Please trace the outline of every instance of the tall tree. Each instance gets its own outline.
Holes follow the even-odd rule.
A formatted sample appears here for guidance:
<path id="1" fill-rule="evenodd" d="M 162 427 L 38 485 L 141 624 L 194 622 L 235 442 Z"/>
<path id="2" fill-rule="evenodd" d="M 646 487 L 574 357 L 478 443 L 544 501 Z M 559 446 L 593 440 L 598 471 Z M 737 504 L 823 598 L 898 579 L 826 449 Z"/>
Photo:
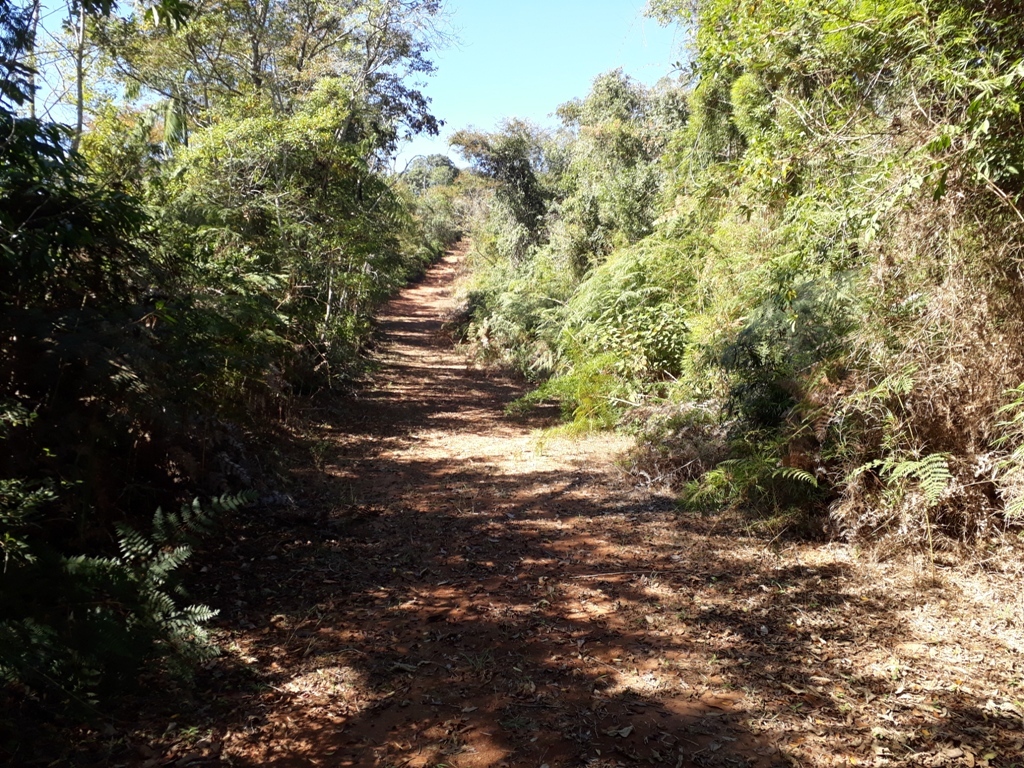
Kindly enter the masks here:
<path id="1" fill-rule="evenodd" d="M 370 139 L 375 148 L 391 151 L 401 135 L 425 131 L 436 134 L 439 124 L 429 110 L 429 101 L 409 78 L 434 71 L 427 51 L 443 39 L 440 0 L 199 0 L 193 22 L 183 29 L 157 28 L 138 15 L 104 24 L 97 38 L 109 56 L 116 74 L 136 90 L 149 90 L 175 102 L 198 125 L 209 123 L 214 108 L 256 97 L 277 111 L 291 113 L 324 77 L 343 80 L 350 95 L 349 118 L 339 130 L 345 140 Z"/>

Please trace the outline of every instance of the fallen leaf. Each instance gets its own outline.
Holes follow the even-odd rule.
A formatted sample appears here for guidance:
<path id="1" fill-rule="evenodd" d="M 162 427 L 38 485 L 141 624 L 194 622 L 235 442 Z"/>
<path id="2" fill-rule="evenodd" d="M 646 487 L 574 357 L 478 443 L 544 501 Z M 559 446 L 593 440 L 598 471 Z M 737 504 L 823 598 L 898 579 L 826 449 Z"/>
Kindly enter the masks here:
<path id="1" fill-rule="evenodd" d="M 626 738 L 633 732 L 634 728 L 632 725 L 619 729 L 612 728 L 606 731 L 606 734 L 610 736 L 616 736 L 622 738 Z"/>
<path id="2" fill-rule="evenodd" d="M 743 694 L 738 692 L 725 692 L 717 693 L 708 691 L 700 696 L 701 702 L 708 706 L 727 711 L 733 711 L 736 707 L 739 701 L 743 699 Z"/>

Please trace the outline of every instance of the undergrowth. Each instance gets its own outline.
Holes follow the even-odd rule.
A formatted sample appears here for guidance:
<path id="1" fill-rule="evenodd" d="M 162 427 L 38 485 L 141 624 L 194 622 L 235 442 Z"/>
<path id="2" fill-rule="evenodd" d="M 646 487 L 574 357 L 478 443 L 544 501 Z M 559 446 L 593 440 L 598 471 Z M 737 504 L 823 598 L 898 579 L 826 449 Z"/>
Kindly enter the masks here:
<path id="1" fill-rule="evenodd" d="M 828 531 L 846 538 L 939 550 L 1018 526 L 1022 515 L 1022 411 L 1024 296 L 1019 273 L 1022 244 L 1020 133 L 1024 39 L 1003 7 L 900 1 L 880 4 L 802 2 L 753 8 L 731 0 L 703 0 L 687 7 L 653 1 L 649 10 L 665 22 L 682 21 L 692 28 L 691 71 L 648 90 L 616 71 L 596 78 L 589 96 L 561 107 L 561 132 L 509 130 L 457 142 L 479 173 L 498 185 L 497 201 L 470 228 L 475 241 L 468 338 L 484 358 L 517 366 L 540 383 L 514 407 L 555 399 L 575 429 L 627 427 L 638 434 L 638 451 L 626 462 L 636 477 L 675 486 L 686 509 L 740 508 L 772 529 Z M 516 185 L 539 191 L 545 207 L 532 227 L 493 157 L 516 158 Z M 510 220 L 531 230 L 511 235 Z"/>

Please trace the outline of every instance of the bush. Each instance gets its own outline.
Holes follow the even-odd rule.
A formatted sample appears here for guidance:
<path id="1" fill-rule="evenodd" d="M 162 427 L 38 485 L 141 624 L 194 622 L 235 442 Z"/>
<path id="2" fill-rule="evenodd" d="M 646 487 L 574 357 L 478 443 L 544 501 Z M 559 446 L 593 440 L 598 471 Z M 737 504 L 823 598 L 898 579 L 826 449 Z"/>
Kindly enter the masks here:
<path id="1" fill-rule="evenodd" d="M 0 678 L 8 686 L 20 686 L 49 701 L 79 704 L 132 681 L 144 665 L 162 659 L 179 672 L 216 652 L 201 626 L 215 614 L 203 605 L 184 603 L 186 596 L 175 574 L 191 555 L 190 538 L 209 532 L 216 514 L 236 510 L 253 498 L 249 493 L 217 498 L 204 505 L 197 500 L 172 514 L 156 510 L 150 534 L 144 534 L 123 523 L 117 526 L 116 553 L 86 554 L 76 550 L 81 542 L 55 538 L 53 512 L 59 485 L 51 479 L 0 479 L 0 545 L 4 562 L 0 578 Z M 33 417 L 20 405 L 6 407 L 0 422 L 6 440 L 9 431 L 32 421 Z"/>
<path id="2" fill-rule="evenodd" d="M 690 506 L 734 506 L 811 531 L 827 512 L 840 535 L 937 548 L 1020 523 L 1020 382 L 1024 380 L 1024 297 L 1018 272 L 1024 248 L 1021 119 L 1024 41 L 1007 5 L 974 3 L 778 3 L 754 7 L 732 0 L 702 0 L 694 4 L 652 2 L 655 15 L 693 24 L 692 77 L 674 101 L 641 89 L 616 72 L 596 80 L 589 96 L 562 107 L 561 163 L 538 175 L 552 192 L 540 225 L 521 234 L 530 247 L 507 250 L 516 233 L 501 227 L 475 231 L 481 291 L 474 322 L 506 359 L 550 377 L 526 402 L 555 396 L 580 426 L 636 425 L 642 439 L 634 471 L 675 480 Z M 658 103 L 687 105 L 666 120 Z"/>

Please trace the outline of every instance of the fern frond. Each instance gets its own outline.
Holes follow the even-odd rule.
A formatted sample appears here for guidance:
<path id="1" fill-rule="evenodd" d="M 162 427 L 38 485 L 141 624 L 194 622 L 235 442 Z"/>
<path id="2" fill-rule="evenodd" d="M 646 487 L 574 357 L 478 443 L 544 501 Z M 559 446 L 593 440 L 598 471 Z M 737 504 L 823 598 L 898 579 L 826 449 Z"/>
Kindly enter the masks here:
<path id="1" fill-rule="evenodd" d="M 899 459 L 892 455 L 885 459 L 869 462 L 856 470 L 848 480 L 866 470 L 878 468 L 888 487 L 894 491 L 900 491 L 900 481 L 913 481 L 922 493 L 929 509 L 940 501 L 946 493 L 953 478 L 948 462 L 949 453 L 933 453 L 921 459 Z"/>
<path id="2" fill-rule="evenodd" d="M 877 459 L 865 463 L 857 467 L 848 474 L 844 479 L 844 485 L 849 485 L 861 475 L 871 471 L 877 470 L 882 468 L 884 464 L 883 460 Z"/>
<path id="3" fill-rule="evenodd" d="M 119 524 L 115 527 L 118 534 L 118 545 L 124 559 L 130 562 L 144 560 L 152 556 L 155 550 L 154 544 L 144 535 L 127 525 Z"/>
<path id="4" fill-rule="evenodd" d="M 162 584 L 170 574 L 188 560 L 192 553 L 191 547 L 180 546 L 172 550 L 160 552 L 150 562 L 147 569 L 147 577 L 152 583 Z"/>
<path id="5" fill-rule="evenodd" d="M 816 488 L 818 487 L 818 480 L 813 474 L 805 470 L 795 467 L 779 467 L 772 472 L 772 477 L 791 481 L 804 483 Z"/>
<path id="6" fill-rule="evenodd" d="M 219 497 L 214 497 L 204 504 L 198 496 L 191 502 L 182 505 L 178 512 L 168 512 L 158 509 L 153 518 L 153 541 L 161 546 L 170 546 L 191 535 L 200 536 L 208 534 L 213 530 L 217 515 L 226 512 L 234 512 L 252 503 L 258 497 L 254 491 L 243 491 L 235 494 L 224 494 Z"/>

